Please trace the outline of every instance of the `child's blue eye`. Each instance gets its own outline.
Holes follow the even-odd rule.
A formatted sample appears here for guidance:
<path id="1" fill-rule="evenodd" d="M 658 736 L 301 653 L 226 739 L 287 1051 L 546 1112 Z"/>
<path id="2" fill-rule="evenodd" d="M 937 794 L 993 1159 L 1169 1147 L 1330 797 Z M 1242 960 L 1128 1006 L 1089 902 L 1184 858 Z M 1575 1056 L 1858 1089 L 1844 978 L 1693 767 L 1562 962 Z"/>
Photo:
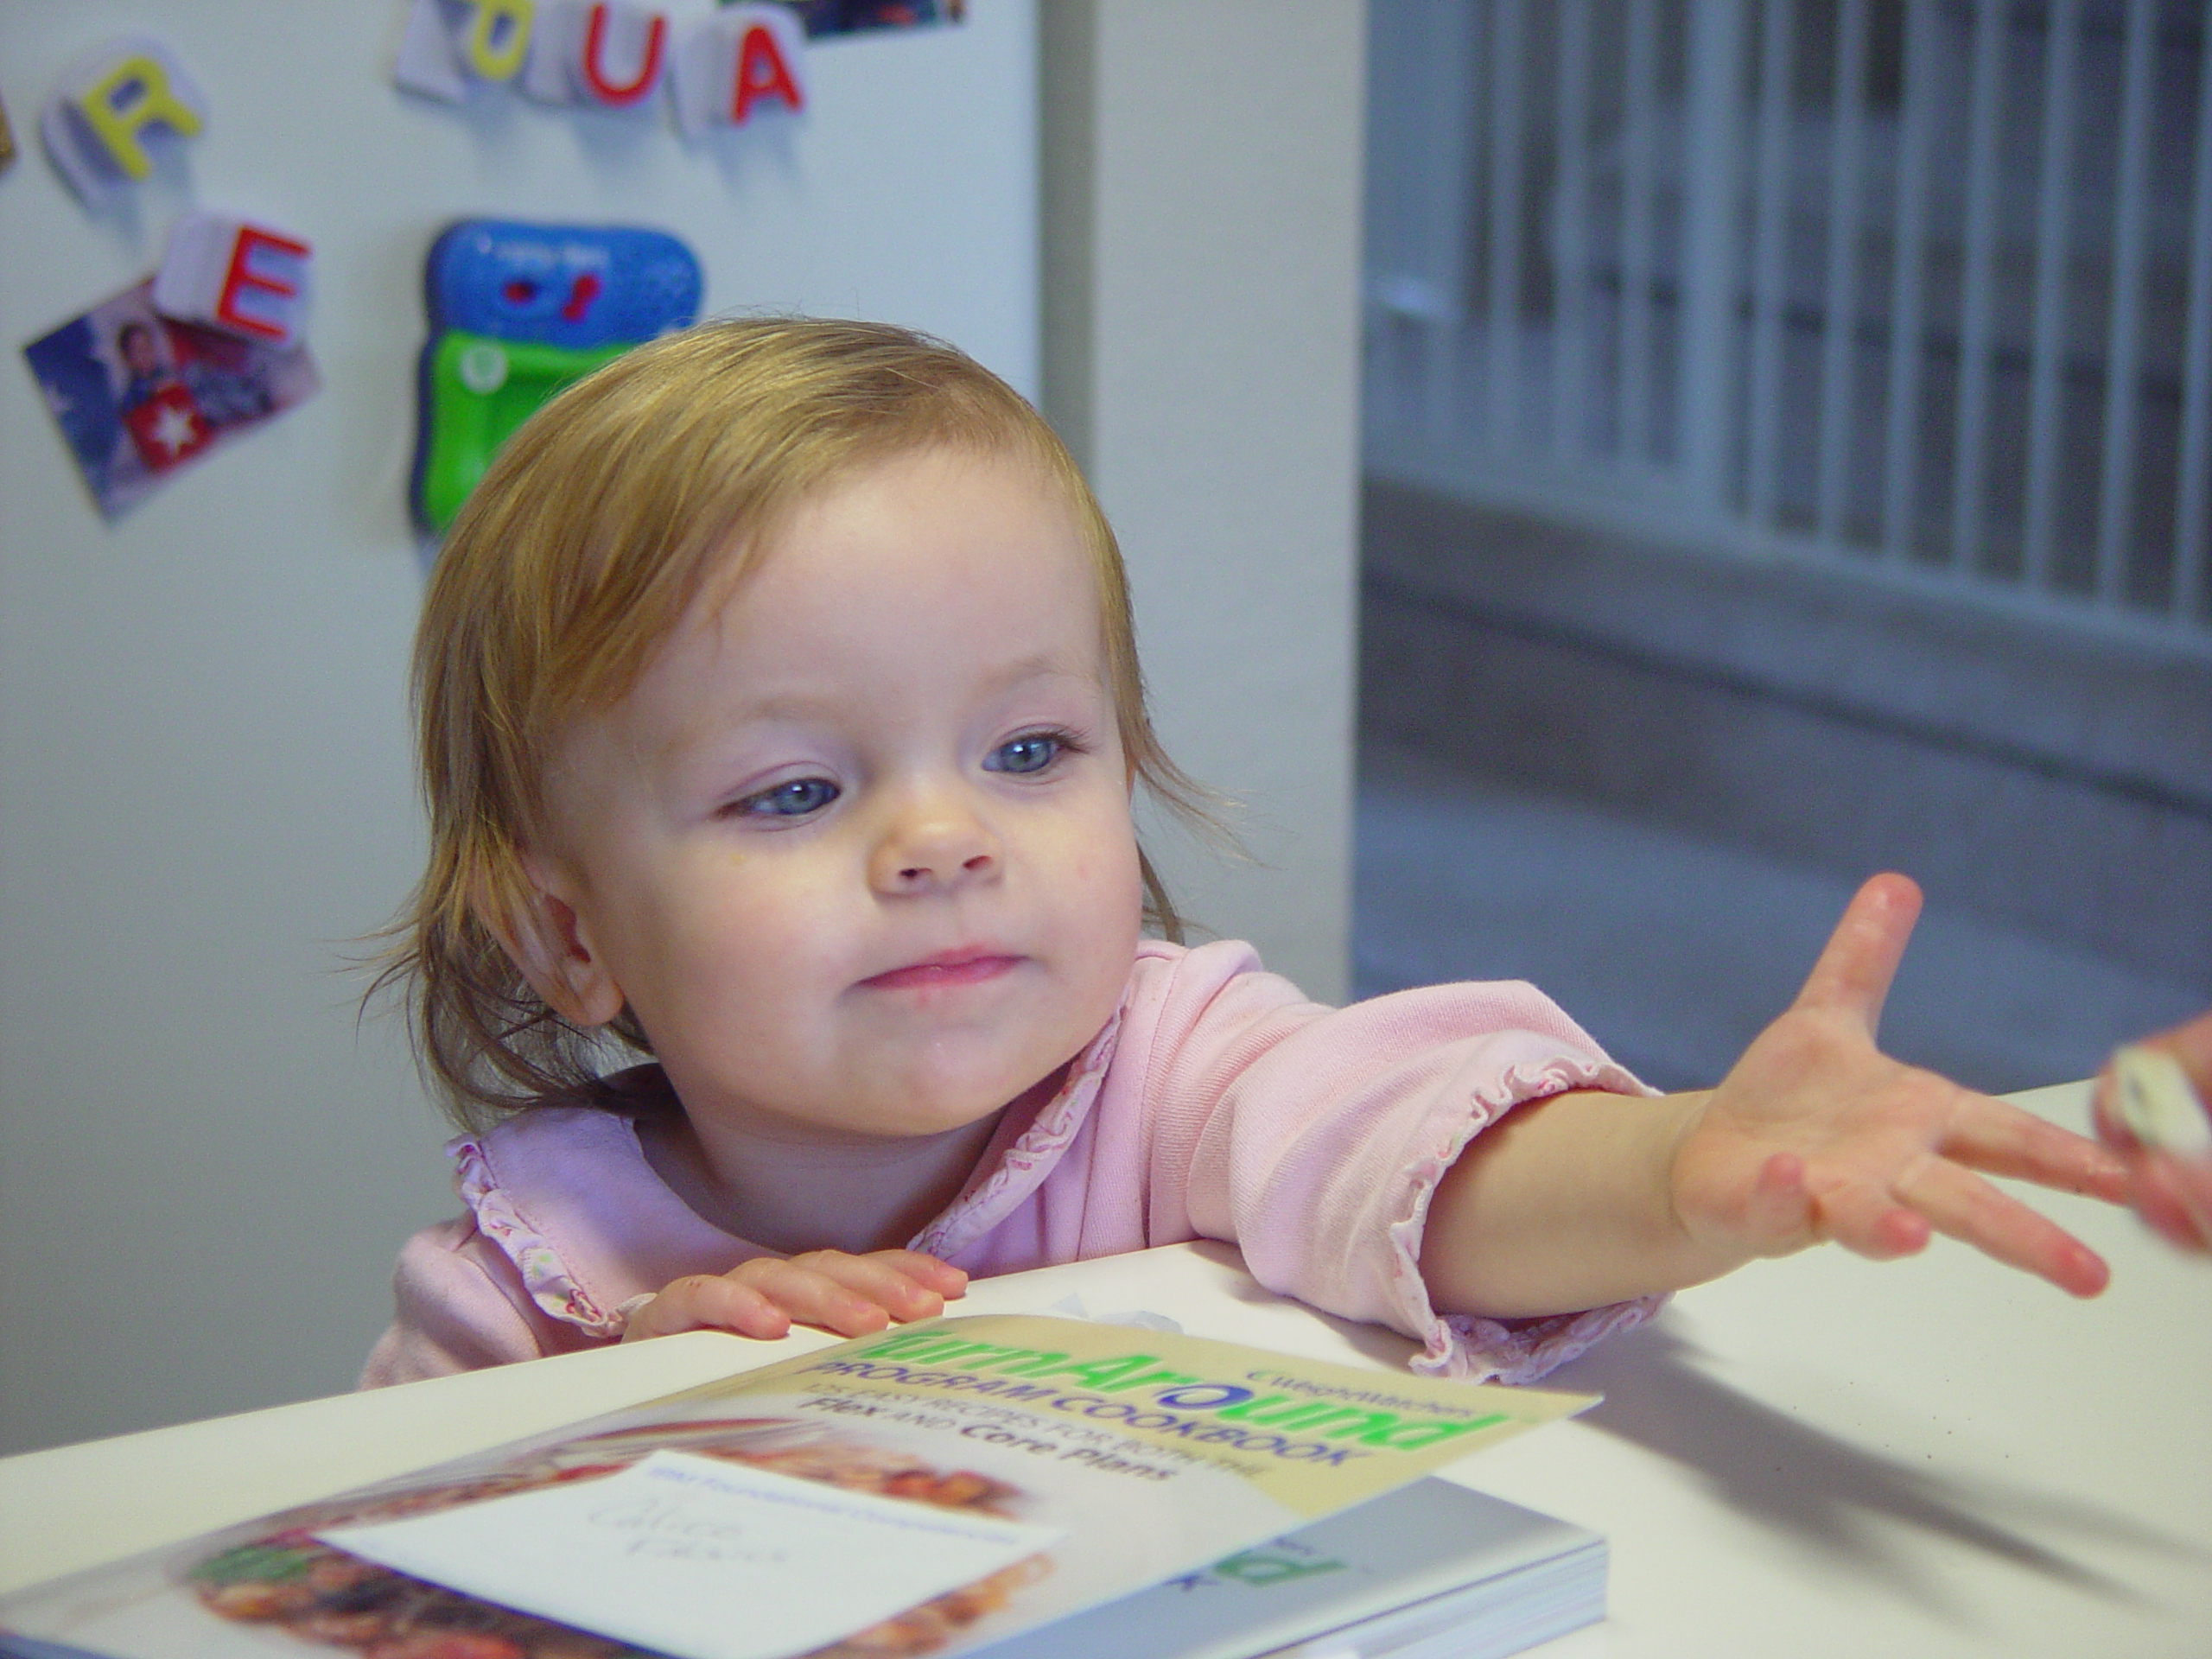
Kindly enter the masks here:
<path id="1" fill-rule="evenodd" d="M 992 753 L 984 761 L 984 769 L 1014 773 L 1033 773 L 1047 768 L 1063 750 L 1064 740 L 1051 734 L 1029 734 L 1007 741 Z"/>
<path id="2" fill-rule="evenodd" d="M 822 778 L 802 778 L 780 784 L 746 798 L 736 804 L 738 812 L 749 816 L 802 816 L 818 810 L 837 798 L 842 791 L 834 783 Z"/>

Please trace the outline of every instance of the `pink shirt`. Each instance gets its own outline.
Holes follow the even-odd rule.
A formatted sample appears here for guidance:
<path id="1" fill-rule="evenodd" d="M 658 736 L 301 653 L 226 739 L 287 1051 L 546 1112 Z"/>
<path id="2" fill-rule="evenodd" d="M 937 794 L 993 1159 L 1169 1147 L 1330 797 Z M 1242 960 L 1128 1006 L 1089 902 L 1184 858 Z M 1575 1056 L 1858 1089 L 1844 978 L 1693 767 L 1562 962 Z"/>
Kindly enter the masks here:
<path id="1" fill-rule="evenodd" d="M 1119 1014 L 1077 1058 L 1059 1093 L 1033 1112 L 1007 1113 L 963 1192 L 911 1243 L 981 1277 L 1205 1237 L 1236 1243 L 1259 1281 L 1329 1313 L 1389 1325 L 1423 1343 L 1414 1370 L 1477 1379 L 1529 1380 L 1650 1313 L 1656 1299 L 1537 1319 L 1500 1321 L 1434 1312 L 1416 1268 L 1424 1216 L 1438 1181 L 1471 1137 L 1521 1102 L 1581 1087 L 1639 1093 L 1641 1086 L 1546 997 L 1522 982 L 1460 983 L 1402 992 L 1337 1010 L 1311 1002 L 1238 941 L 1186 949 L 1150 940 L 1141 945 Z M 396 1281 L 397 1318 L 371 1354 L 361 1385 L 374 1386 L 594 1346 L 620 1338 L 628 1311 L 678 1276 L 721 1272 L 765 1251 L 703 1221 L 650 1168 L 616 1078 L 574 1103 L 535 1106 L 490 1131 L 449 1143 L 467 1214 L 417 1233 L 402 1250 Z"/>

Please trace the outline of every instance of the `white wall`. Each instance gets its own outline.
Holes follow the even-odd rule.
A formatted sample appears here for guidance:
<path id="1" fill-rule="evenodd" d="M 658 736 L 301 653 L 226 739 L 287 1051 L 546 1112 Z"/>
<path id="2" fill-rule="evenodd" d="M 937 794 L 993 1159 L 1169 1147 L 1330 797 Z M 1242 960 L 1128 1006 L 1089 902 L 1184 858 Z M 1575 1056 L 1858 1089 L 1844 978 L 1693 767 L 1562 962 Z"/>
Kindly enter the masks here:
<path id="1" fill-rule="evenodd" d="M 342 946 L 387 917 L 418 868 L 401 682 L 420 575 L 404 515 L 423 251 L 440 222 L 468 213 L 659 224 L 685 235 L 708 265 L 709 309 L 760 304 L 884 316 L 943 333 L 1032 391 L 1038 385 L 1036 15 L 1031 0 L 976 0 L 960 29 L 821 44 L 811 121 L 796 139 L 694 156 L 669 134 L 496 103 L 467 116 L 403 99 L 382 78 L 400 3 L 304 6 L 293 0 L 0 0 L 0 91 L 27 154 L 0 179 L 0 323 L 12 348 L 143 275 L 184 193 L 149 191 L 137 227 L 89 219 L 35 152 L 36 106 L 76 50 L 129 28 L 164 35 L 209 90 L 215 118 L 189 153 L 190 199 L 257 214 L 317 244 L 319 397 L 176 481 L 111 531 L 92 513 L 20 359 L 0 378 L 0 1452 L 342 1389 L 387 1313 L 390 1260 L 405 1231 L 453 1209 L 433 1120 L 391 1021 L 357 1027 Z M 1170 748 L 1198 775 L 1243 798 L 1255 868 L 1168 848 L 1176 888 L 1217 931 L 1249 937 L 1317 995 L 1342 995 L 1347 907 L 1361 7 L 1354 0 L 1044 0 L 1054 217 L 1050 414 L 1077 441 L 1130 555 L 1147 664 Z"/>
<path id="2" fill-rule="evenodd" d="M 1141 647 L 1166 747 L 1186 769 L 1243 804 L 1234 819 L 1255 861 L 1239 865 L 1173 838 L 1154 842 L 1179 904 L 1212 932 L 1253 939 L 1268 962 L 1325 1001 L 1341 1000 L 1347 982 L 1357 448 L 1357 283 L 1363 137 L 1364 5 L 1344 0 L 1046 0 L 1042 40 L 1046 184 L 1045 408 L 1082 459 L 1119 535 L 1136 591 Z"/>
<path id="3" fill-rule="evenodd" d="M 342 1389 L 388 1313 L 390 1261 L 404 1232 L 453 1209 L 438 1141 L 392 1020 L 357 1027 L 345 944 L 382 922 L 417 873 L 420 844 L 404 729 L 402 674 L 420 575 L 404 513 L 423 251 L 442 221 L 469 214 L 659 225 L 683 235 L 707 266 L 709 310 L 761 305 L 890 318 L 943 334 L 1033 390 L 1037 341 L 1033 13 L 1028 0 L 983 0 L 963 28 L 820 42 L 811 52 L 813 111 L 799 131 L 695 154 L 662 125 L 552 112 L 497 94 L 465 113 L 403 97 L 384 74 L 401 0 L 304 5 L 295 0 L 0 0 L 0 89 L 23 155 L 0 179 L 0 327 L 11 357 L 0 376 L 0 1452 Z M 312 346 L 326 384 L 315 399 L 183 475 L 111 530 L 96 518 L 16 348 L 148 272 L 175 212 L 188 201 L 236 208 L 310 238 L 318 260 Z M 208 91 L 213 118 L 187 154 L 188 189 L 157 183 L 141 195 L 135 220 L 94 220 L 71 200 L 36 147 L 38 105 L 78 50 L 133 29 L 164 37 Z"/>

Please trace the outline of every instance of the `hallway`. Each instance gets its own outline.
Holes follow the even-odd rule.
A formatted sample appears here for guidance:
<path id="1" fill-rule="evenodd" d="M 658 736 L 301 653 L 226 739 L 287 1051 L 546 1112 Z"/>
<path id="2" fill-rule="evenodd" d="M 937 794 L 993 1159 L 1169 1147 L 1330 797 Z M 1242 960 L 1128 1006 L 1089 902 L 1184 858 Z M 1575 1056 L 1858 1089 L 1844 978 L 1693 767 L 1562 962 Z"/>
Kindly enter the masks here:
<path id="1" fill-rule="evenodd" d="M 1366 735 L 1360 753 L 1354 881 L 1354 989 L 1360 997 L 1449 978 L 1522 977 L 1537 982 L 1638 1075 L 1662 1089 L 1709 1085 L 1794 993 L 1852 887 L 1847 880 L 1468 773 L 1382 736 Z M 1935 891 L 1901 973 L 1883 1029 L 1888 1052 L 1993 1092 L 2036 1086 L 2091 1074 L 2113 1043 L 2196 1012 L 2204 999 L 2194 988 L 1948 907 Z"/>

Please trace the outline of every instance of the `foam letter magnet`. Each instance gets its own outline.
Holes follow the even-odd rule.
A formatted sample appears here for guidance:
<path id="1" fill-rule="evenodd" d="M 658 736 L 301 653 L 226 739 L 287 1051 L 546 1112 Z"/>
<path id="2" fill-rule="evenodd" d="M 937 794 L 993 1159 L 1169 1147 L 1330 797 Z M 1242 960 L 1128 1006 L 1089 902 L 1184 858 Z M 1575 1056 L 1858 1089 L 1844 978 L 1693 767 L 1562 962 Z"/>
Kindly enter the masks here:
<path id="1" fill-rule="evenodd" d="M 278 346 L 291 345 L 298 337 L 304 316 L 310 248 L 307 242 L 227 214 L 195 211 L 183 215 L 173 230 L 152 292 L 154 308 L 163 315 L 206 324 L 242 337 Z"/>
<path id="2" fill-rule="evenodd" d="M 687 137 L 696 138 L 712 128 L 743 124 L 765 110 L 796 114 L 805 109 L 804 35 L 798 16 L 788 6 L 773 3 L 740 3 L 696 22 L 685 34 L 674 64 L 678 125 Z"/>
<path id="3" fill-rule="evenodd" d="M 50 158 L 70 188 L 88 204 L 97 202 L 116 186 L 149 176 L 156 148 L 200 133 L 208 116 L 207 97 L 167 46 L 151 38 L 133 35 L 108 42 L 80 56 L 67 70 L 41 112 L 41 133 Z"/>
<path id="4" fill-rule="evenodd" d="M 494 82 L 514 80 L 535 51 L 536 0 L 410 0 L 393 64 L 393 80 L 404 89 L 449 102 L 463 101 L 470 79 Z"/>

